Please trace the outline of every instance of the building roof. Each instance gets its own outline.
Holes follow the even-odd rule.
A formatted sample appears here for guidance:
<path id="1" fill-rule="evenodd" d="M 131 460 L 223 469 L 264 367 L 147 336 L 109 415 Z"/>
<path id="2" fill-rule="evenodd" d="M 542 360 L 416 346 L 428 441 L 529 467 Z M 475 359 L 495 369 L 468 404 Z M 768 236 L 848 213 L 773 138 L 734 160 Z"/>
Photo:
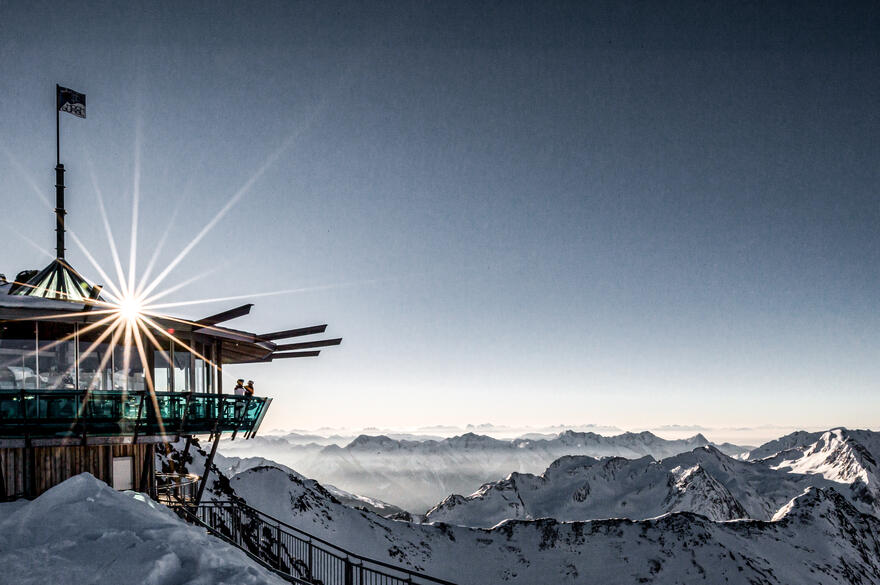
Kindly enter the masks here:
<path id="1" fill-rule="evenodd" d="M 15 296 L 26 296 L 74 302 L 85 302 L 99 291 L 89 283 L 63 259 L 57 258 L 25 283 L 15 283 L 14 288 L 8 293 Z"/>
<path id="2" fill-rule="evenodd" d="M 11 283 L 0 280 L 0 322 L 14 320 L 39 321 L 50 318 L 53 322 L 90 323 L 107 316 L 105 312 L 91 312 L 100 287 L 91 285 L 63 259 L 57 259 L 24 283 Z M 222 364 L 265 362 L 280 358 L 315 357 L 320 351 L 289 351 L 339 345 L 341 338 L 278 346 L 277 340 L 323 333 L 327 325 L 321 325 L 261 334 L 224 327 L 218 323 L 247 314 L 252 305 L 248 304 L 196 321 L 165 315 L 151 315 L 151 319 L 168 331 L 189 332 L 215 339 L 220 344 Z"/>

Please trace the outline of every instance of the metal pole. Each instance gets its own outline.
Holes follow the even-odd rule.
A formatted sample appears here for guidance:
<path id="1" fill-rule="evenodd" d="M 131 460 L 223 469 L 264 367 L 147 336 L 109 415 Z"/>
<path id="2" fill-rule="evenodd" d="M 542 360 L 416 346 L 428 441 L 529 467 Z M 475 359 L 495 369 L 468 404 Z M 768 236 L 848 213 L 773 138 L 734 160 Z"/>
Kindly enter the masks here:
<path id="1" fill-rule="evenodd" d="M 65 256 L 65 240 L 64 236 L 65 230 L 65 225 L 64 216 L 66 215 L 64 199 L 64 192 L 65 188 L 64 181 L 64 174 L 65 170 L 63 165 L 59 163 L 55 166 L 56 176 L 56 257 L 63 260 Z"/>
<path id="2" fill-rule="evenodd" d="M 58 98 L 60 87 L 56 84 L 56 183 L 56 257 L 63 260 L 65 256 L 64 233 L 65 229 L 64 224 L 64 217 L 66 213 L 64 202 L 64 167 L 60 162 L 60 112 L 58 106 Z"/>
<path id="3" fill-rule="evenodd" d="M 56 165 L 60 165 L 60 116 L 59 112 L 60 112 L 58 100 L 58 96 L 60 95 L 60 86 L 56 83 Z"/>

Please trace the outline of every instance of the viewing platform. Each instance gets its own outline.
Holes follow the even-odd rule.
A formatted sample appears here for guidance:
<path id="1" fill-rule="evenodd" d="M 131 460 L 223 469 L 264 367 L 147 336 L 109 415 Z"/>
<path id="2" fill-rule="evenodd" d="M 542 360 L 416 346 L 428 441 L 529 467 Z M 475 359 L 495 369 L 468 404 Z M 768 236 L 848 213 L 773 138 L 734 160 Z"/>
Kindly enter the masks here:
<path id="1" fill-rule="evenodd" d="M 114 440 L 149 442 L 172 440 L 181 435 L 227 433 L 241 433 L 246 439 L 256 433 L 271 402 L 271 398 L 216 394 L 179 392 L 54 390 L 0 390 L 0 447 L 24 446 L 26 440 L 36 445 L 67 444 L 104 444 L 118 442 Z"/>

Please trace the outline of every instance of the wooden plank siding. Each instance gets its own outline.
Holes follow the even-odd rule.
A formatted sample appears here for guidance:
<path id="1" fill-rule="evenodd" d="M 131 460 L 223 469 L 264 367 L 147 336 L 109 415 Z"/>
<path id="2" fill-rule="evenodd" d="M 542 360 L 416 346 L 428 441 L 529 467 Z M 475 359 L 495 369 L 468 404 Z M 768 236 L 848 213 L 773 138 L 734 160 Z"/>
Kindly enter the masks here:
<path id="1" fill-rule="evenodd" d="M 114 457 L 132 457 L 132 479 L 135 490 L 141 485 L 144 457 L 148 455 L 149 461 L 145 485 L 149 486 L 153 484 L 155 470 L 153 460 L 155 451 L 153 444 L 140 443 L 91 446 L 67 446 L 33 447 L 34 475 L 34 494 L 27 494 L 28 475 L 27 448 L 0 448 L 0 501 L 22 497 L 35 497 L 67 479 L 84 472 L 89 472 L 97 478 L 112 486 L 112 461 Z"/>

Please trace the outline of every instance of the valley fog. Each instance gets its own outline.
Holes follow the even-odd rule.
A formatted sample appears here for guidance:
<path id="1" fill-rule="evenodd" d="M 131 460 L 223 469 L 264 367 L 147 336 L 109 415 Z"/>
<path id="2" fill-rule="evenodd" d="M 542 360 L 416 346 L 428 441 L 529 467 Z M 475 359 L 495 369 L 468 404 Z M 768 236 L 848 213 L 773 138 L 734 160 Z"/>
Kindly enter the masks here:
<path id="1" fill-rule="evenodd" d="M 557 458 L 569 455 L 638 459 L 646 456 L 661 459 L 710 444 L 700 433 L 684 439 L 668 440 L 647 432 L 605 436 L 590 432 L 567 431 L 544 438 L 523 438 L 506 440 L 470 433 L 444 439 L 427 438 L 423 440 L 397 439 L 382 435 L 360 435 L 343 446 L 327 438 L 299 435 L 258 437 L 246 442 L 223 441 L 220 451 L 226 457 L 265 458 L 282 464 L 322 483 L 331 484 L 345 491 L 390 503 L 416 515 L 422 515 L 450 494 L 469 495 L 485 484 L 506 477 L 513 472 L 540 474 Z M 736 456 L 749 450 L 732 444 L 716 445 L 725 454 Z"/>

